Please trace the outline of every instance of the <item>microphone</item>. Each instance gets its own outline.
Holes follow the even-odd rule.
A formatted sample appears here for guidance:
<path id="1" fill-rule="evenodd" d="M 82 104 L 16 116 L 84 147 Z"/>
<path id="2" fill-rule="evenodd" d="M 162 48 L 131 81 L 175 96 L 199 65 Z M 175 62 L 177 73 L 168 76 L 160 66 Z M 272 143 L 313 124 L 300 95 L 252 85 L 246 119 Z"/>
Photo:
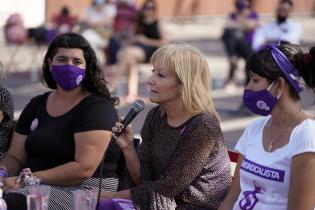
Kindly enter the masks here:
<path id="1" fill-rule="evenodd" d="M 115 139 L 121 135 L 121 134 L 130 123 L 140 112 L 144 110 L 145 106 L 145 104 L 142 100 L 138 99 L 132 103 L 132 107 L 131 108 L 127 114 L 126 116 L 121 123 L 122 123 L 123 127 L 120 132 L 115 132 L 113 136 Z"/>
<path id="2" fill-rule="evenodd" d="M 130 123 L 140 112 L 144 110 L 145 106 L 145 104 L 142 100 L 138 99 L 132 103 L 132 106 L 126 116 L 121 123 L 122 123 L 124 127 L 120 130 L 122 131 L 120 132 L 113 133 L 113 135 L 104 153 L 103 157 L 101 161 L 100 168 L 100 173 L 98 190 L 97 201 L 96 209 L 99 209 L 99 203 L 101 191 L 102 184 L 103 168 L 104 161 L 107 151 L 110 146 L 112 142 L 114 142 L 117 138 L 125 129 Z"/>

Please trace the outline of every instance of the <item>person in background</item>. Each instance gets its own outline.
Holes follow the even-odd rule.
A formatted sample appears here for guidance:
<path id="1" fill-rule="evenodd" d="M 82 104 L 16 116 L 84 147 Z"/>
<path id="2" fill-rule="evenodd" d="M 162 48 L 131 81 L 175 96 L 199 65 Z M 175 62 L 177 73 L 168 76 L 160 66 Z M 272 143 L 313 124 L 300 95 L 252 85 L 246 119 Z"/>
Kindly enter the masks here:
<path id="1" fill-rule="evenodd" d="M 134 188 L 113 193 L 103 191 L 101 196 L 105 199 L 100 204 L 102 209 L 108 209 L 112 201 L 105 198 L 127 198 L 132 199 L 129 203 L 137 209 L 149 209 L 153 210 L 168 209 L 216 209 L 224 198 L 229 189 L 231 181 L 230 170 L 230 163 L 219 122 L 219 118 L 210 95 L 211 78 L 207 60 L 197 49 L 182 43 L 163 46 L 153 54 L 151 61 L 153 65 L 152 74 L 147 83 L 150 94 L 150 101 L 159 105 L 149 111 L 141 131 L 142 143 L 140 147 L 140 161 L 133 145 L 133 130 L 129 127 L 118 137 L 117 142 L 123 152 L 131 178 L 138 186 Z M 122 131 L 122 124 L 118 122 L 113 128 L 114 133 Z"/>
<path id="2" fill-rule="evenodd" d="M 60 13 L 53 17 L 52 22 L 56 31 L 56 34 L 66 33 L 68 32 L 72 32 L 72 31 L 74 27 L 78 22 L 78 18 L 76 16 L 72 16 L 70 13 L 69 9 L 67 6 L 63 6 L 60 12 Z"/>
<path id="3" fill-rule="evenodd" d="M 254 34 L 252 48 L 256 51 L 262 46 L 269 43 L 275 42 L 281 40 L 285 40 L 295 44 L 299 44 L 301 40 L 302 36 L 302 29 L 300 25 L 290 19 L 290 15 L 293 9 L 293 1 L 289 0 L 280 0 L 277 10 L 276 15 L 276 20 L 265 24 L 258 28 Z"/>
<path id="4" fill-rule="evenodd" d="M 24 24 L 23 18 L 22 18 L 21 14 L 17 13 L 13 13 L 8 17 L 4 26 L 4 36 L 7 43 L 16 44 L 22 44 L 26 41 L 28 37 L 28 33 L 27 29 Z"/>
<path id="5" fill-rule="evenodd" d="M 122 0 L 118 0 L 117 3 L 117 13 L 115 19 L 114 17 L 113 26 L 113 31 L 112 35 L 109 40 L 108 46 L 105 48 L 106 64 L 107 66 L 111 65 L 116 64 L 117 60 L 116 56 L 121 48 L 127 45 L 128 45 L 128 40 L 132 37 L 135 30 L 135 26 L 137 19 L 138 15 L 138 11 L 137 9 L 134 1 Z"/>
<path id="6" fill-rule="evenodd" d="M 129 37 L 129 44 L 125 47 L 120 50 L 117 56 L 118 63 L 113 69 L 113 73 L 116 78 L 124 74 L 128 73 L 128 91 L 127 96 L 123 98 L 123 102 L 131 103 L 133 101 L 138 97 L 139 70 L 137 65 L 142 62 L 148 62 L 153 53 L 160 47 L 168 42 L 165 33 L 160 24 L 157 14 L 157 6 L 155 0 L 146 0 L 144 3 L 135 27 L 135 31 L 133 36 Z"/>
<path id="7" fill-rule="evenodd" d="M 74 200 L 72 191 L 80 189 L 85 190 L 99 187 L 100 163 L 110 140 L 112 126 L 118 119 L 118 115 L 114 107 L 118 99 L 111 97 L 107 87 L 107 83 L 104 79 L 95 54 L 90 45 L 81 35 L 73 33 L 65 33 L 56 37 L 48 48 L 42 65 L 43 83 L 53 90 L 35 97 L 26 105 L 16 124 L 9 150 L 0 163 L 0 181 L 4 182 L 5 199 L 8 205 L 8 209 L 26 209 L 26 202 L 27 186 L 41 184 L 50 185 L 50 193 L 48 205 L 49 210 L 57 209 L 74 210 Z M 102 190 L 117 191 L 118 180 L 115 173 L 121 152 L 118 146 L 113 145 L 109 148 L 105 159 L 103 172 L 104 176 Z"/>
<path id="8" fill-rule="evenodd" d="M 228 57 L 229 63 L 229 74 L 225 84 L 226 89 L 229 91 L 229 89 L 233 88 L 234 84 L 233 82 L 235 71 L 237 68 L 237 62 L 240 57 L 246 61 L 253 52 L 251 46 L 254 32 L 259 25 L 259 18 L 257 13 L 252 10 L 250 0 L 236 0 L 235 3 L 236 12 L 229 14 L 222 38 Z M 249 76 L 245 73 L 245 85 L 249 80 Z"/>
<path id="9" fill-rule="evenodd" d="M 189 4 L 190 5 L 184 4 L 188 2 L 186 1 L 184 2 L 180 0 L 175 0 L 173 6 L 173 15 L 171 15 L 175 18 L 180 17 L 186 17 L 184 16 L 192 17 L 196 17 L 199 15 L 200 15 L 201 4 L 202 0 L 198 0 L 190 1 Z"/>
<path id="10" fill-rule="evenodd" d="M 86 18 L 83 25 L 81 30 L 81 34 L 89 41 L 95 50 L 99 48 L 103 49 L 107 46 L 109 38 L 112 32 L 112 25 L 115 15 L 116 17 L 117 11 L 116 4 L 111 0 L 93 0 L 91 4 L 87 7 L 86 12 Z"/>
<path id="11" fill-rule="evenodd" d="M 231 189 L 227 197 L 220 206 L 219 210 L 269 209 L 276 210 L 313 210 L 315 205 L 315 124 L 314 117 L 303 111 L 299 102 L 300 98 L 299 94 L 306 87 L 315 89 L 315 46 L 311 49 L 310 53 L 303 55 L 300 46 L 283 41 L 279 44 L 268 45 L 251 56 L 248 62 L 248 69 L 250 73 L 250 81 L 244 92 L 244 103 L 252 112 L 264 116 L 257 119 L 247 127 L 235 147 L 240 153 Z"/>
<path id="12" fill-rule="evenodd" d="M 0 85 L 0 160 L 3 158 L 10 145 L 10 141 L 14 125 L 14 106 L 12 97 L 10 93 L 1 82 Z M 3 74 L 2 64 L 0 62 L 0 78 L 2 79 L 4 75 Z"/>

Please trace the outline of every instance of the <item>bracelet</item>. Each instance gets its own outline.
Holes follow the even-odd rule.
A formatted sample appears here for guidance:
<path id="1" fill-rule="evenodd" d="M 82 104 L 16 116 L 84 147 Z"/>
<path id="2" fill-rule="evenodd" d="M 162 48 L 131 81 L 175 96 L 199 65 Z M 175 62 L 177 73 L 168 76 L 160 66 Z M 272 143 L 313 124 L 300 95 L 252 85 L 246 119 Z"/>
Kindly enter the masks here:
<path id="1" fill-rule="evenodd" d="M 0 168 L 0 177 L 4 178 L 4 179 L 8 177 L 8 173 L 6 169 L 4 168 Z"/>
<path id="2" fill-rule="evenodd" d="M 22 185 L 25 186 L 32 186 L 41 184 L 41 179 L 37 177 L 31 172 L 30 168 L 24 168 L 20 173 L 16 181 L 17 182 L 24 184 Z"/>

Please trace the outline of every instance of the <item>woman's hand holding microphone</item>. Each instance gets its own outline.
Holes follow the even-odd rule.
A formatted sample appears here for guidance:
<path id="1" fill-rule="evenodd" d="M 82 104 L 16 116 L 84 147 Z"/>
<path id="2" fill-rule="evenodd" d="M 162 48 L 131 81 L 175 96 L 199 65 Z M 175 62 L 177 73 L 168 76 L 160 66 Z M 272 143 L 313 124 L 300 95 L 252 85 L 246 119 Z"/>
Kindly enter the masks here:
<path id="1" fill-rule="evenodd" d="M 113 136 L 116 136 L 116 142 L 122 150 L 125 150 L 133 146 L 134 135 L 133 133 L 132 126 L 129 124 L 124 130 L 124 127 L 122 123 L 120 122 L 124 119 L 120 119 L 122 120 L 119 122 L 116 122 L 113 128 L 112 127 Z M 116 133 L 120 133 L 120 135 L 116 135 Z"/>

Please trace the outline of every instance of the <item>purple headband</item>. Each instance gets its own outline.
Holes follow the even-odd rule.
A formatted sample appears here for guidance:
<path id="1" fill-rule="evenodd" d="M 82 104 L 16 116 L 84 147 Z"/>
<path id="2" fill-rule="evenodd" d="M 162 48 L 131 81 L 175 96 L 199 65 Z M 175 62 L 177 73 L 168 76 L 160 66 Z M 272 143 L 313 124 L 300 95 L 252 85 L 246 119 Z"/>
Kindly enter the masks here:
<path id="1" fill-rule="evenodd" d="M 300 76 L 299 71 L 295 68 L 286 56 L 279 50 L 275 44 L 269 44 L 271 45 L 267 45 L 263 48 L 267 49 L 271 49 L 271 52 L 274 59 L 281 70 L 290 84 L 295 90 L 298 94 L 299 93 L 303 90 L 305 85 L 304 84 L 301 80 L 300 82 Z"/>

